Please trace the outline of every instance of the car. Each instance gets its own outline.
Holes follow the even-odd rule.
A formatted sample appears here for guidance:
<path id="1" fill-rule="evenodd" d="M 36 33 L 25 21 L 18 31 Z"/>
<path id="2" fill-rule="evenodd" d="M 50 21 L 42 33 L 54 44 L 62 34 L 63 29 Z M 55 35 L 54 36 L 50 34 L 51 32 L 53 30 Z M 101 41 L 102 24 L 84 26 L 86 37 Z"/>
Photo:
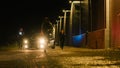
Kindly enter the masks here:
<path id="1" fill-rule="evenodd" d="M 56 41 L 52 38 L 49 38 L 38 33 L 39 34 L 35 34 L 31 36 L 28 37 L 30 38 L 24 38 L 23 41 L 22 45 L 22 49 L 41 49 L 45 51 L 47 48 L 47 47 L 51 47 L 54 46 L 54 41 Z"/>

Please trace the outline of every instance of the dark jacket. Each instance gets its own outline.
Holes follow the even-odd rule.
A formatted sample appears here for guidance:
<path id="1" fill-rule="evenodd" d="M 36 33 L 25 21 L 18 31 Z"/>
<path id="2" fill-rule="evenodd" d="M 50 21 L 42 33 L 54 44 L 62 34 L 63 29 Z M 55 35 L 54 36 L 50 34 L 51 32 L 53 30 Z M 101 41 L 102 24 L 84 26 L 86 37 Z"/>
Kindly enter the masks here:
<path id="1" fill-rule="evenodd" d="M 60 32 L 60 36 L 58 37 L 60 37 L 60 41 L 64 41 L 65 39 L 65 34 Z"/>

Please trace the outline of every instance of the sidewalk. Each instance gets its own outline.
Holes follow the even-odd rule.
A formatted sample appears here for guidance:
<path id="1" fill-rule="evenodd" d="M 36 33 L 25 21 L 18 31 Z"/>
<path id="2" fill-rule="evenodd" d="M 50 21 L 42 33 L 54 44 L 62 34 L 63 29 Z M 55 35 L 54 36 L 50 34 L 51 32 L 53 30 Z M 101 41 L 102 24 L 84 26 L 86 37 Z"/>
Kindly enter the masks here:
<path id="1" fill-rule="evenodd" d="M 120 68 L 120 50 L 116 49 L 92 49 L 75 47 L 69 46 L 65 46 L 63 50 L 58 46 L 56 46 L 55 49 L 51 49 L 50 47 L 50 50 L 47 54 L 50 56 L 55 56 L 51 58 L 53 59 L 51 60 L 54 60 L 58 62 L 64 67 L 62 68 Z"/>
<path id="2" fill-rule="evenodd" d="M 95 54 L 95 55 L 108 56 L 110 55 L 111 57 L 111 55 L 116 56 L 120 56 L 120 55 L 118 55 L 120 52 L 120 50 L 118 49 L 94 49 L 84 48 L 76 47 L 68 46 L 64 46 L 64 47 L 63 51 L 59 46 L 56 46 L 55 49 L 48 48 L 50 49 L 47 50 L 51 52 L 62 53 L 68 53 L 72 52 L 77 53 L 84 53 L 82 52 L 87 53 L 91 53 L 89 55 Z"/>
<path id="3" fill-rule="evenodd" d="M 120 49 L 92 49 L 79 47 L 69 46 L 64 46 L 63 51 L 120 51 Z M 61 46 L 57 46 L 56 45 L 55 50 L 63 50 L 59 47 Z M 53 50 L 54 50 L 54 49 L 53 48 Z"/>

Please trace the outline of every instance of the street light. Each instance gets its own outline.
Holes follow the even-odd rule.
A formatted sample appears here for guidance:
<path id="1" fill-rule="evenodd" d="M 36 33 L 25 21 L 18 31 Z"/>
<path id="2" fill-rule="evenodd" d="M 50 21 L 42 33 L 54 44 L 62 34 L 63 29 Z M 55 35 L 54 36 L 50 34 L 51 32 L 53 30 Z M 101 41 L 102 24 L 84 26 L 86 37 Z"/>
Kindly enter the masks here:
<path id="1" fill-rule="evenodd" d="M 60 20 L 56 20 L 57 25 L 56 28 L 57 32 L 56 33 L 60 32 L 59 31 L 59 24 Z"/>
<path id="2" fill-rule="evenodd" d="M 56 30 L 57 28 L 57 33 L 59 30 L 60 24 L 59 26 L 60 20 L 56 20 L 57 26 Z"/>
<path id="3" fill-rule="evenodd" d="M 70 32 L 69 37 L 70 38 L 69 41 L 70 39 L 69 44 L 72 44 L 72 25 L 73 13 L 74 4 L 79 3 L 77 4 L 82 3 L 84 2 L 82 1 L 69 1 L 69 3 L 71 3 L 70 16 L 70 22 L 69 27 L 70 31 L 68 32 Z"/>
<path id="4" fill-rule="evenodd" d="M 23 34 L 23 28 L 20 28 L 19 33 L 20 36 L 24 35 Z"/>
<path id="5" fill-rule="evenodd" d="M 58 42 L 59 34 L 59 30 L 60 24 L 59 26 L 60 20 L 56 20 L 56 24 L 57 22 L 56 27 L 56 41 L 58 44 L 59 40 Z"/>
<path id="6" fill-rule="evenodd" d="M 69 3 L 74 3 L 76 4 L 79 3 L 77 4 L 82 3 L 87 3 L 87 1 L 69 1 Z"/>
<path id="7" fill-rule="evenodd" d="M 63 28 L 66 33 L 66 18 L 67 12 L 70 12 L 70 10 L 63 10 L 64 14 L 64 27 Z"/>
<path id="8" fill-rule="evenodd" d="M 59 29 L 60 32 L 61 30 L 63 26 L 62 27 L 63 22 L 62 24 L 62 18 L 63 20 L 64 16 L 59 16 L 60 21 L 59 26 L 60 24 Z"/>
<path id="9" fill-rule="evenodd" d="M 87 1 L 70 1 L 68 2 L 72 4 L 71 5 L 70 16 L 70 25 L 69 23 L 70 29 L 70 34 L 72 34 L 72 25 L 73 13 L 74 4 L 87 3 Z"/>

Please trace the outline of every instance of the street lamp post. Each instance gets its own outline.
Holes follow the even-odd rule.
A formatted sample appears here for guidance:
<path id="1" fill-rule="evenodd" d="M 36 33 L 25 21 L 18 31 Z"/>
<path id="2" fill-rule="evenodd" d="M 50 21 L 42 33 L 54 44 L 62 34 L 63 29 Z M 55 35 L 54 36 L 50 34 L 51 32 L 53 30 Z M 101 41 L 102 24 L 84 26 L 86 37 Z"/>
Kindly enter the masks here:
<path id="1" fill-rule="evenodd" d="M 110 1 L 108 0 L 106 0 L 106 23 L 105 36 L 105 49 L 109 49 L 110 47 L 110 25 L 111 27 L 110 20 Z"/>
<path id="2" fill-rule="evenodd" d="M 63 28 L 66 33 L 66 18 L 67 12 L 70 12 L 70 10 L 63 10 L 64 14 L 64 27 Z"/>
<path id="3" fill-rule="evenodd" d="M 73 13 L 74 4 L 82 2 L 81 3 L 84 1 L 69 1 L 69 3 L 71 3 L 70 15 L 70 19 L 69 30 L 70 28 L 69 35 L 69 41 L 70 39 L 69 44 L 72 44 L 72 25 Z"/>
<path id="4" fill-rule="evenodd" d="M 62 25 L 62 19 L 65 17 L 63 16 L 59 16 L 60 20 L 59 26 L 60 24 L 59 29 L 60 32 L 63 26 Z"/>
<path id="5" fill-rule="evenodd" d="M 59 27 L 60 20 L 56 20 L 56 24 L 57 22 L 56 27 L 56 42 L 59 43 L 59 39 L 58 41 L 59 35 L 59 29 L 60 25 Z"/>
<path id="6" fill-rule="evenodd" d="M 57 32 L 56 33 L 60 32 L 59 31 L 59 24 L 60 20 L 56 20 L 56 24 L 57 22 L 56 28 Z"/>

